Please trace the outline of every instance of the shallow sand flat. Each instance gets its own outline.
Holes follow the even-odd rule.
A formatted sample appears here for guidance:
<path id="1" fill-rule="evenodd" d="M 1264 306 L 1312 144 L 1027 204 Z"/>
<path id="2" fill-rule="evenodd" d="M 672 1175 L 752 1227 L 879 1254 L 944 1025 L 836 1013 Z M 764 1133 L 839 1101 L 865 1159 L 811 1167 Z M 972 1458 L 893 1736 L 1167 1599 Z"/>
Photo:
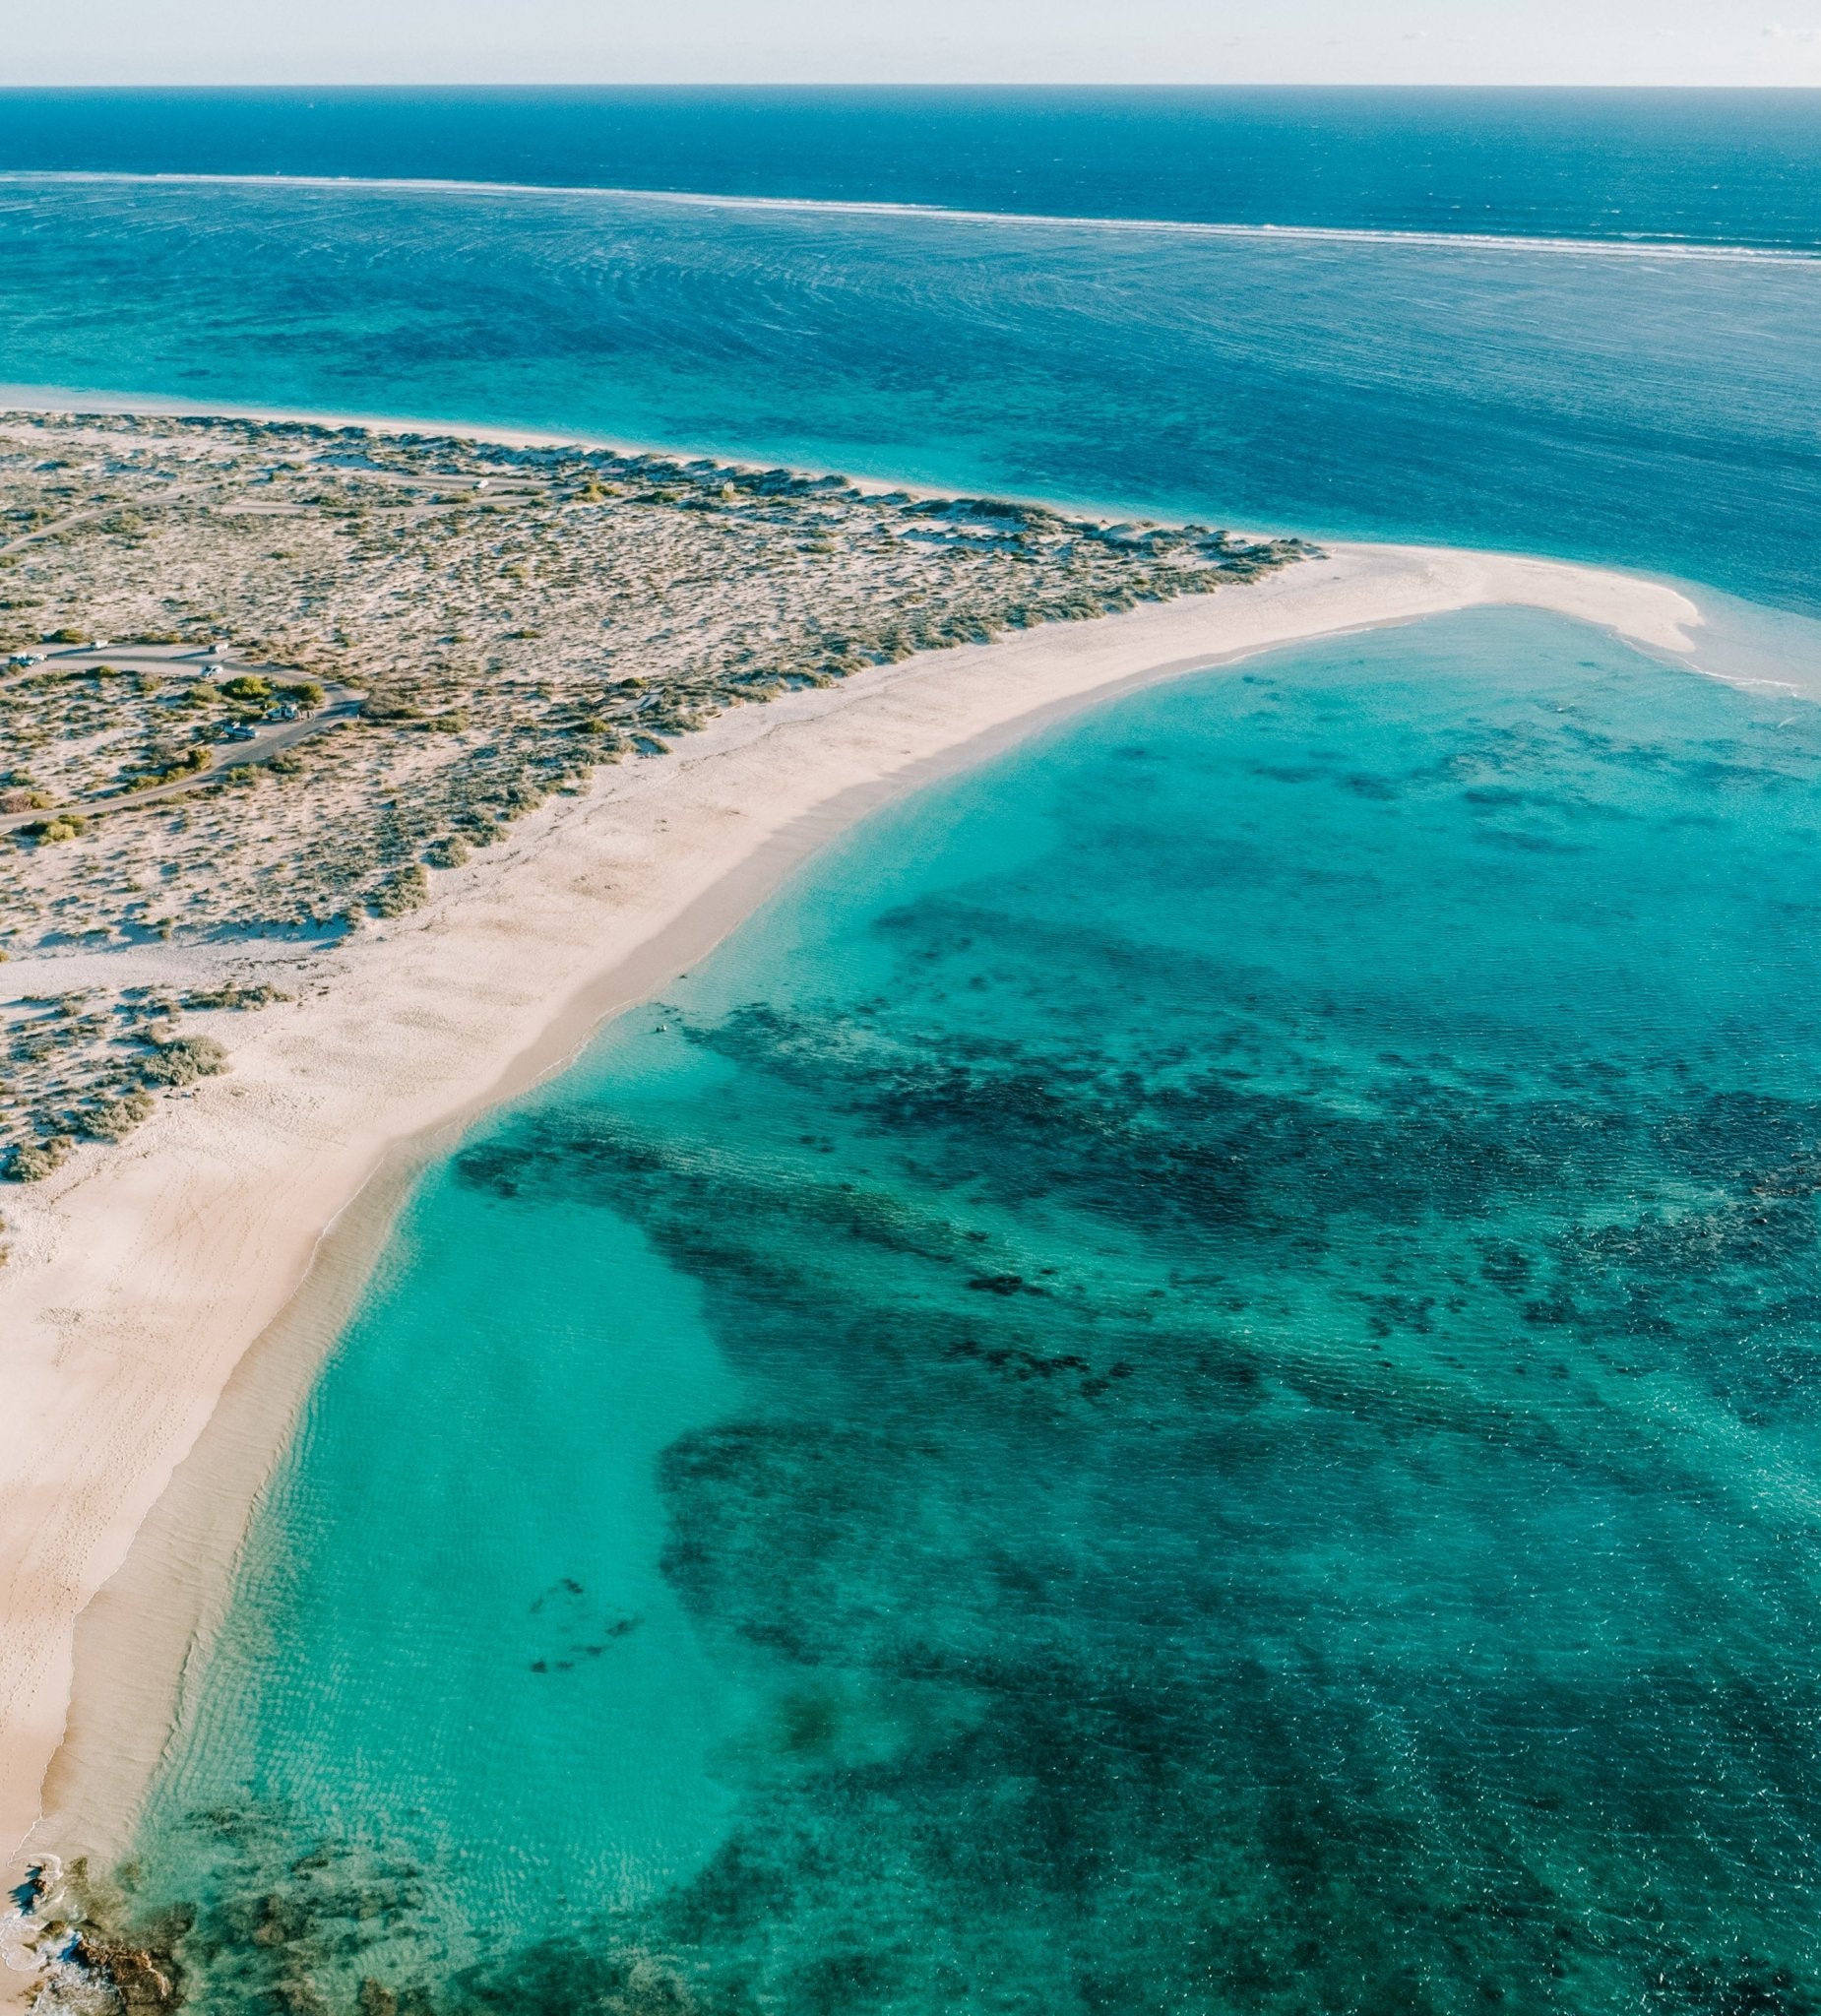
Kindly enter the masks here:
<path id="1" fill-rule="evenodd" d="M 234 1070 L 161 1108 L 125 1148 L 82 1155 L 50 1181 L 5 1195 L 14 1257 L 0 1277 L 0 1376 L 7 1392 L 0 1482 L 0 1845 L 70 1853 L 117 1845 L 165 1734 L 183 1665 L 296 1400 L 357 1292 L 411 1171 L 467 1118 L 563 1063 L 605 1015 L 659 988 L 709 949 L 817 846 L 883 799 L 997 751 L 1045 722 L 1128 687 L 1300 640 L 1480 604 L 1529 603 L 1599 625 L 1678 661 L 1692 650 L 1700 612 L 1672 588 L 1583 567 L 1441 549 L 1358 546 L 1241 588 L 909 661 L 723 716 L 668 755 L 606 772 L 590 794 L 543 808 L 483 858 L 444 879 L 427 908 L 373 929 L 324 962 L 325 987 L 228 1029 Z"/>

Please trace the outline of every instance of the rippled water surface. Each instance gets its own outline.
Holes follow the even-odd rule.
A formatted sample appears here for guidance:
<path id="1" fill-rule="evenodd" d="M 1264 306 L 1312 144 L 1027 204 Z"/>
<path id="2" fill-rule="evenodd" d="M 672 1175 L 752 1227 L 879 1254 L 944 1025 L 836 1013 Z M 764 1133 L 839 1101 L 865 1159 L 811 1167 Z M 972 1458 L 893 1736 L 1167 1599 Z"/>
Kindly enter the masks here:
<path id="1" fill-rule="evenodd" d="M 1224 234 L 1204 229 L 720 204 L 610 192 L 22 178 L 0 180 L 0 380 L 224 403 L 580 431 L 824 469 L 1331 536 L 1413 537 L 1624 563 L 1812 614 L 1820 609 L 1821 260 L 1718 252 Z"/>
<path id="2" fill-rule="evenodd" d="M 0 168 L 395 178 L 669 190 L 1074 216 L 1160 219 L 1296 227 L 1488 232 L 1821 249 L 1821 100 L 1804 90 L 994 89 L 314 89 L 0 90 Z"/>
<path id="3" fill-rule="evenodd" d="M 863 826 L 659 1006 L 626 1016 L 562 1082 L 482 1129 L 425 1187 L 260 1510 L 226 1630 L 199 1677 L 142 1832 L 140 1903 L 195 1912 L 179 1947 L 198 2008 L 464 2011 L 1543 2011 L 1794 2016 L 1821 1996 L 1816 1195 L 1821 1192 L 1821 727 L 1814 717 L 1671 670 L 1553 618 L 1487 611 L 1271 658 L 1128 699 Z"/>

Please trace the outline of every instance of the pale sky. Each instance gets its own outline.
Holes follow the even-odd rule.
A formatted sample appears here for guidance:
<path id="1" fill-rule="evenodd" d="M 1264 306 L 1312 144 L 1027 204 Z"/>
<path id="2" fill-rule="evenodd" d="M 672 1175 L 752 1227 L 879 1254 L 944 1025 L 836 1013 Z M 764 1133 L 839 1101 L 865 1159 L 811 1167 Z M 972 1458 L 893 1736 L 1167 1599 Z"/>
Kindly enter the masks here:
<path id="1" fill-rule="evenodd" d="M 1821 0 L 0 0 L 0 83 L 648 83 L 652 82 L 1509 83 L 1821 85 Z"/>

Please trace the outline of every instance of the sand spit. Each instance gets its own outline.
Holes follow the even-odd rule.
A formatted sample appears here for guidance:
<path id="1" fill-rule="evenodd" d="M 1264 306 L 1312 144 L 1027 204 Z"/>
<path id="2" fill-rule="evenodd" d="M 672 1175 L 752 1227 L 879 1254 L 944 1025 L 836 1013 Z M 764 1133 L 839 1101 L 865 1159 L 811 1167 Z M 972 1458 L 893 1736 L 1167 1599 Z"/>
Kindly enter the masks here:
<path id="1" fill-rule="evenodd" d="M 5 1196 L 13 1255 L 0 1276 L 7 1418 L 0 1466 L 0 1847 L 68 1854 L 116 1846 L 167 1732 L 183 1667 L 296 1399 L 354 1298 L 411 1173 L 471 1117 L 563 1064 L 602 1018 L 685 971 L 823 842 L 880 802 L 997 752 L 1047 722 L 1138 685 L 1304 640 L 1483 604 L 1534 605 L 1596 625 L 1685 663 L 1701 614 L 1670 587 L 1584 567 L 1438 548 L 1350 546 L 1221 593 L 910 659 L 723 715 L 669 754 L 603 773 L 585 795 L 550 802 L 480 859 L 439 879 L 434 899 L 327 954 L 326 984 L 223 1030 L 233 1069 L 168 1101 L 124 1146 Z"/>
<path id="2" fill-rule="evenodd" d="M 121 1141 L 168 1089 L 217 1072 L 217 1038 L 185 1017 L 267 1006 L 290 989 L 284 976 L 227 974 L 202 990 L 125 976 L 158 943 L 290 946 L 302 972 L 336 939 L 421 907 L 447 873 L 555 795 L 583 792 L 598 770 L 662 751 L 721 713 L 928 652 L 1235 587 L 1308 556 L 1300 540 L 1245 538 L 1205 526 L 1109 523 L 1006 500 L 862 490 L 839 476 L 565 445 L 528 446 L 246 418 L 0 413 L 0 953 L 111 954 L 79 982 L 60 964 L 23 997 L 0 987 L 0 1177 L 36 1181 L 91 1143 Z"/>

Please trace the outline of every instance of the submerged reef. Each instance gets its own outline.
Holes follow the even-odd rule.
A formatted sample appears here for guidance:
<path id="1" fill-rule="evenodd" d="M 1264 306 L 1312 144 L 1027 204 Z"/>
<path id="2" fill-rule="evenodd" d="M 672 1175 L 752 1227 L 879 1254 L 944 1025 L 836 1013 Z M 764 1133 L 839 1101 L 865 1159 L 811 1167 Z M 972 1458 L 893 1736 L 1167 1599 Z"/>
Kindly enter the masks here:
<path id="1" fill-rule="evenodd" d="M 701 1875 L 655 1902 L 493 1965 L 438 1973 L 409 1951 L 415 1873 L 326 1846 L 274 1868 L 263 1843 L 294 1840 L 272 1816 L 214 1816 L 240 1873 L 156 1964 L 210 2010 L 669 2011 L 1023 2009 L 1452 2011 L 1486 2005 L 1795 2015 L 1818 2007 L 1803 1952 L 1774 1902 L 1794 1843 L 1821 1841 L 1820 1694 L 1805 1662 L 1774 1655 L 1782 1617 L 1807 1609 L 1803 1568 L 1735 1529 L 1734 1623 L 1758 1656 L 1690 1660 L 1676 1620 L 1705 1579 L 1701 1536 L 1729 1490 L 1609 1388 L 1661 1379 L 1742 1423 L 1813 1415 L 1801 1380 L 1813 1311 L 1781 1277 L 1813 1269 L 1821 1106 L 1713 1099 L 1642 1121 L 1587 1102 L 1502 1113 L 1463 1139 L 1422 1108 L 1350 1118 L 1070 1054 L 949 1051 L 929 1100 L 928 1061 L 834 1028 L 746 1013 L 697 1038 L 739 1049 L 746 1070 L 820 1078 L 830 1121 L 875 1127 L 949 1179 L 918 1196 L 632 1131 L 601 1114 L 556 1114 L 466 1154 L 462 1173 L 511 1209 L 584 1197 L 638 1216 L 668 1258 L 704 1283 L 747 1378 L 788 1399 L 682 1439 L 661 1465 L 672 1524 L 663 1568 L 721 1658 L 769 1675 L 774 1717 L 753 1738 L 741 1824 Z M 1511 1200 L 1613 1188 L 1613 1140 L 1627 1144 L 1622 1183 L 1708 1189 L 1700 1210 L 1635 1209 L 1512 1238 Z M 1110 1235 L 1114 1258 L 980 1230 L 996 1186 L 1014 1176 Z M 1141 1226 L 1186 1226 L 1220 1284 L 1162 1293 L 1118 1242 Z M 1310 1165 L 1333 1171 L 1289 1284 L 1271 1278 L 1294 1196 Z M 1436 1493 L 1446 1493 L 1455 1614 L 1432 1618 Z M 1566 1482 L 1604 1531 L 1557 1531 L 1548 1507 Z M 1438 1219 L 1454 1235 L 1416 1272 L 1407 1237 Z M 1624 1660 L 1588 1633 L 1610 1605 L 1634 1639 Z M 1748 1319 L 1754 1346 L 1728 1374 L 1717 1341 Z M 161 1950 L 143 1926 L 95 1950 Z M 1666 1531 L 1645 1514 L 1668 1493 L 1686 1506 Z"/>
<path id="2" fill-rule="evenodd" d="M 920 2016 L 945 2010 L 1177 2016 L 1460 2016 L 1493 2007 L 1569 2016 L 1812 2016 L 1821 2006 L 1812 1911 L 1821 1894 L 1821 1606 L 1814 1572 L 1821 1142 L 1805 940 L 1787 936 L 1812 858 L 1799 827 L 1821 746 L 1628 660 L 1568 682 L 1451 666 L 1465 628 L 1396 683 L 1411 643 L 1347 645 L 1320 677 L 1209 688 L 1165 775 L 1104 739 L 1056 759 L 1041 844 L 987 789 L 929 819 L 950 852 L 731 1004 L 683 998 L 602 1077 L 554 1090 L 468 1145 L 454 1180 L 509 1252 L 540 1216 L 629 1222 L 693 1290 L 741 1397 L 662 1450 L 662 1572 L 712 1660 L 758 1704 L 719 1762 L 732 1817 L 702 1864 L 618 1907 L 583 1899 L 524 1938 L 463 1949 L 434 1906 L 440 1875 L 372 1836 L 303 1843 L 304 1820 L 269 1803 L 190 1819 L 205 1873 L 157 1942 L 123 1896 L 106 1937 L 151 1952 L 193 2009 Z M 1777 954 L 1796 992 L 1788 1030 L 1753 1023 L 1752 960 Z M 1717 914 L 1754 952 L 1704 955 Z"/>

